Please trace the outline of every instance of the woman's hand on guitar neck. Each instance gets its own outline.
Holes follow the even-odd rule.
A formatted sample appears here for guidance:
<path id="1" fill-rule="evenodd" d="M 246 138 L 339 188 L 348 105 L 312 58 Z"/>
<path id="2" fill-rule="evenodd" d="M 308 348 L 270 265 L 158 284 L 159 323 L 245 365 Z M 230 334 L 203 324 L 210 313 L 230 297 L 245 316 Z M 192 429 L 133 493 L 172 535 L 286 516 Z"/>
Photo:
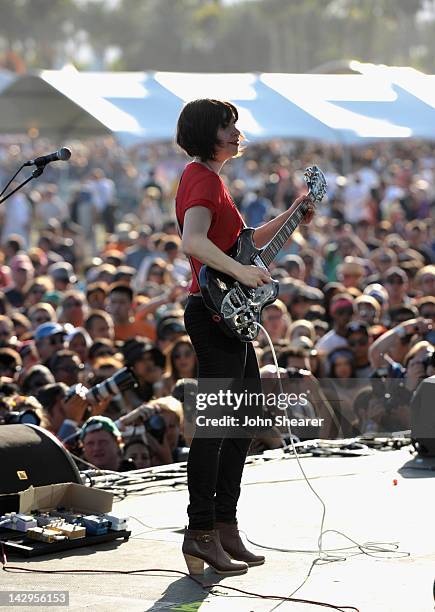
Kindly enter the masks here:
<path id="1" fill-rule="evenodd" d="M 301 221 L 301 224 L 308 225 L 312 220 L 314 216 L 316 210 L 315 205 L 311 199 L 308 195 L 303 195 L 298 197 L 292 205 L 289 211 L 292 211 L 303 202 L 306 202 L 307 206 L 307 211 L 305 215 Z"/>
<path id="2" fill-rule="evenodd" d="M 234 278 L 242 284 L 251 288 L 256 288 L 263 285 L 267 284 L 271 282 L 271 278 L 270 273 L 266 270 L 262 268 L 258 267 L 254 265 L 247 265 L 239 264 L 234 274 Z"/>

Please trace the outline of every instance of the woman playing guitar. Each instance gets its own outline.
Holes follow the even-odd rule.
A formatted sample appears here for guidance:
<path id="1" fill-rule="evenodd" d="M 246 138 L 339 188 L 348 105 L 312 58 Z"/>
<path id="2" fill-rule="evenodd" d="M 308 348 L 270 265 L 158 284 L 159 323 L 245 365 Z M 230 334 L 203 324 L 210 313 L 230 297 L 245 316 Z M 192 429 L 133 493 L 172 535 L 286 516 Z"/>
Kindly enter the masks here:
<path id="1" fill-rule="evenodd" d="M 243 221 L 219 173 L 225 162 L 238 155 L 242 136 L 237 126 L 238 112 L 232 103 L 209 99 L 201 99 L 189 103 L 182 109 L 177 126 L 177 144 L 194 160 L 186 166 L 181 178 L 176 197 L 176 213 L 182 236 L 182 249 L 190 258 L 193 279 L 185 312 L 185 325 L 198 357 L 198 379 L 248 379 L 257 381 L 261 391 L 259 371 L 253 344 L 225 334 L 213 319 L 201 296 L 198 277 L 201 266 L 205 264 L 228 275 L 247 287 L 256 288 L 271 282 L 270 273 L 265 269 L 252 265 L 243 265 L 226 254 L 236 241 L 244 225 Z M 247 572 L 248 566 L 264 564 L 264 557 L 254 554 L 246 549 L 240 538 L 237 526 L 236 512 L 244 463 L 251 441 L 249 437 L 203 437 L 197 429 L 190 448 L 187 470 L 190 501 L 188 507 L 189 525 L 184 538 L 183 551 L 190 574 L 203 572 L 204 560 L 220 574 L 237 574 Z M 308 224 L 313 217 L 315 208 L 311 200 L 304 196 L 297 199 L 289 210 L 255 230 L 254 239 L 257 248 L 267 244 L 296 207 L 307 198 L 307 212 L 303 221 Z"/>

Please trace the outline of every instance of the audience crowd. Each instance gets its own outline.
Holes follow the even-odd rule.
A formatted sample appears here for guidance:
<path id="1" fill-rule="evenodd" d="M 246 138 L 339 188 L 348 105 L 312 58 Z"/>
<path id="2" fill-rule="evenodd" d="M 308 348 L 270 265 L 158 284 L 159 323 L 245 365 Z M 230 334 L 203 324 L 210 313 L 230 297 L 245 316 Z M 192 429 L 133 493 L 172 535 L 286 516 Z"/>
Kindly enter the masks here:
<path id="1" fill-rule="evenodd" d="M 57 436 L 78 458 L 81 467 L 89 465 L 112 470 L 130 470 L 185 460 L 192 434 L 192 413 L 186 398 L 195 392 L 196 357 L 183 323 L 183 308 L 189 292 L 190 266 L 181 249 L 174 214 L 174 195 L 180 173 L 187 160 L 170 145 L 141 146 L 127 151 L 108 138 L 87 143 L 73 143 L 70 163 L 48 165 L 43 176 L 5 202 L 0 213 L 0 423 L 36 422 Z M 287 208 L 306 188 L 302 176 L 305 167 L 315 163 L 325 170 L 329 190 L 312 223 L 298 227 L 271 265 L 272 276 L 280 281 L 279 299 L 263 311 L 263 323 L 274 344 L 281 375 L 311 387 L 316 398 L 305 414 L 327 413 L 327 424 L 317 435 L 341 437 L 410 430 L 413 397 L 423 379 L 435 374 L 435 205 L 435 148 L 425 143 L 383 143 L 350 150 L 344 175 L 342 152 L 332 147 L 276 141 L 248 146 L 243 155 L 224 166 L 223 177 L 248 226 L 258 226 Z M 46 141 L 0 143 L 0 179 L 4 186 L 21 162 L 51 150 Z M 263 378 L 276 377 L 273 355 L 263 333 L 254 342 Z M 278 431 L 253 440 L 251 452 L 282 446 L 287 431 Z M 296 407 L 293 414 L 302 414 L 302 407 Z"/>

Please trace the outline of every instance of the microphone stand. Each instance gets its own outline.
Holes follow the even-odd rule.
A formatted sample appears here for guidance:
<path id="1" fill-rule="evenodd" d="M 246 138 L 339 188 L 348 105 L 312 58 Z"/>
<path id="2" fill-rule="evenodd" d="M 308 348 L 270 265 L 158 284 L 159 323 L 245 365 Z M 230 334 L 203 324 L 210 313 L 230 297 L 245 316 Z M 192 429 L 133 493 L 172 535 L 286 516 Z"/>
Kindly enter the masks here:
<path id="1" fill-rule="evenodd" d="M 32 172 L 31 176 L 26 179 L 13 190 L 6 195 L 0 199 L 0 205 L 29 182 L 34 179 L 40 176 L 43 172 L 45 168 L 45 165 L 40 165 Z M 0 194 L 1 197 L 18 174 L 24 167 L 28 166 L 28 163 L 24 163 L 18 170 L 15 174 L 10 180 Z"/>

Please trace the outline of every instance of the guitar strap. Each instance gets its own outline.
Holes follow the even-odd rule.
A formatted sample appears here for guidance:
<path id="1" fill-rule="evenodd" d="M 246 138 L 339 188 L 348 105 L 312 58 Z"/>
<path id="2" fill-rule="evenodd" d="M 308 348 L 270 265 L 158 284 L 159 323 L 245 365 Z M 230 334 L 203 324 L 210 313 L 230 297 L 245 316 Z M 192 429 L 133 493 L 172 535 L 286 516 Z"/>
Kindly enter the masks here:
<path id="1" fill-rule="evenodd" d="M 211 313 L 213 321 L 218 324 L 222 323 L 221 327 L 226 334 L 232 336 L 232 334 L 229 334 L 227 327 L 222 321 L 223 318 L 222 315 L 208 305 L 205 299 L 203 297 L 203 303 Z M 192 269 L 195 275 L 201 295 L 202 295 L 201 287 L 198 274 L 194 265 L 191 257 L 187 256 L 190 263 Z M 178 215 L 176 214 L 177 227 L 180 238 L 182 238 L 182 232 L 183 228 L 178 218 Z M 180 186 L 184 175 L 184 169 L 179 182 L 178 188 Z M 242 219 L 243 227 L 246 228 L 243 218 Z M 232 200 L 234 205 L 235 206 L 234 200 Z"/>

